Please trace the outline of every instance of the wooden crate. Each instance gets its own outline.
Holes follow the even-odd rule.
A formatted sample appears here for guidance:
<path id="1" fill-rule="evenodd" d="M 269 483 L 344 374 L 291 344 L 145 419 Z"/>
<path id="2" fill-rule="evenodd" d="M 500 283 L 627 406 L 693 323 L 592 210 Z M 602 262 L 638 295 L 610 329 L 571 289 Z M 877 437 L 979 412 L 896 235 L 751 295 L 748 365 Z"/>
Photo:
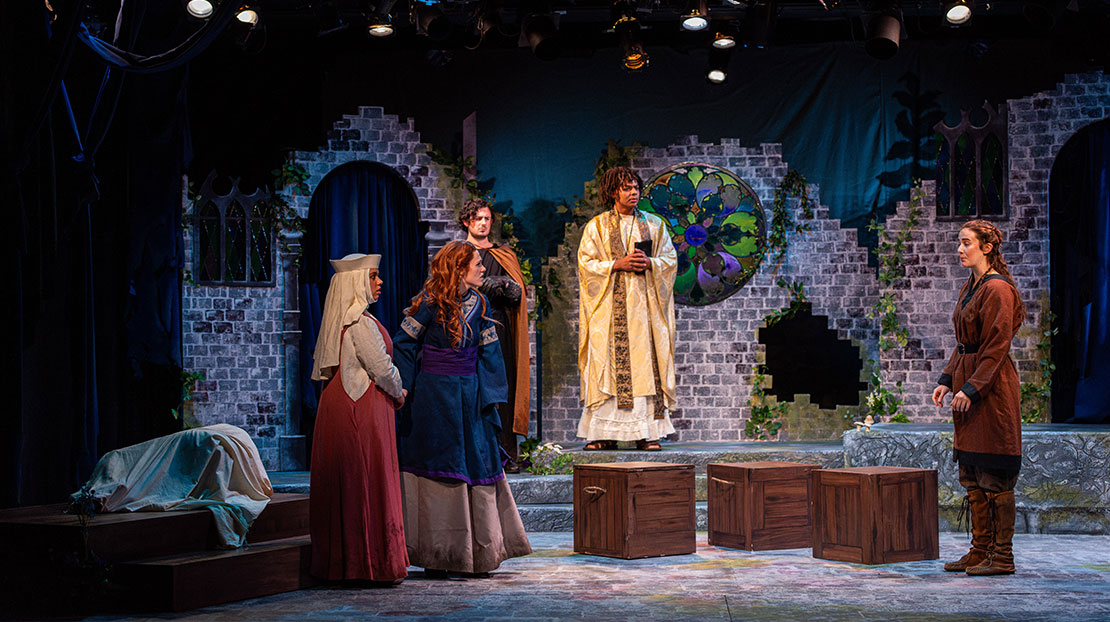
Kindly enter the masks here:
<path id="1" fill-rule="evenodd" d="M 766 550 L 810 547 L 812 542 L 811 499 L 811 472 L 820 465 L 791 462 L 763 461 L 744 463 L 712 463 L 707 466 L 707 487 L 709 543 L 713 545 L 750 550 Z"/>
<path id="2" fill-rule="evenodd" d="M 937 559 L 939 554 L 937 475 L 935 470 L 895 467 L 861 467 L 813 470 L 813 556 L 817 558 L 867 564 L 875 564 Z"/>
<path id="3" fill-rule="evenodd" d="M 574 466 L 574 551 L 580 553 L 616 557 L 628 559 L 693 553 L 695 549 L 694 465 L 646 462 L 625 462 L 578 465 Z"/>

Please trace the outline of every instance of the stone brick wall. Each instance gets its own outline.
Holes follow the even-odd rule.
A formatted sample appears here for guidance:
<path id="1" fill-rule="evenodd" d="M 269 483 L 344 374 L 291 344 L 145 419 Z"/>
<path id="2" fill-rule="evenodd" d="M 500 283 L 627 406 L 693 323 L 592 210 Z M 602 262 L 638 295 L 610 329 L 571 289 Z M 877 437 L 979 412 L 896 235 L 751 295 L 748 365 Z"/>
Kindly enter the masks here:
<path id="1" fill-rule="evenodd" d="M 864 313 L 879 297 L 875 274 L 867 268 L 867 250 L 857 245 L 856 230 L 841 228 L 839 221 L 829 218 L 828 209 L 820 205 L 819 189 L 811 185 L 810 195 L 817 205 L 809 233 L 790 235 L 790 252 L 777 275 L 765 264 L 741 291 L 723 302 L 703 307 L 676 306 L 676 378 L 679 407 L 673 415 L 677 441 L 733 441 L 742 439 L 751 388 L 752 367 L 763 361 L 765 347 L 758 343 L 758 331 L 764 324 L 764 316 L 789 304 L 788 297 L 774 282 L 779 276 L 802 282 L 815 314 L 826 316 L 839 338 L 858 344 L 864 358 L 873 357 L 878 333 Z M 748 183 L 760 198 L 769 221 L 774 192 L 788 170 L 779 144 L 765 144 L 755 148 L 741 147 L 739 139 L 724 139 L 718 144 L 700 143 L 696 136 L 688 136 L 665 148 L 646 149 L 632 164 L 644 179 L 669 166 L 692 160 L 726 168 Z M 578 373 L 573 353 L 564 350 L 553 360 L 545 358 L 544 429 L 547 440 L 572 441 L 580 414 Z M 567 280 L 564 295 L 569 302 L 558 310 L 566 316 L 567 334 L 544 334 L 544 344 L 553 340 L 577 342 L 577 282 Z M 790 202 L 795 220 L 804 219 L 796 201 Z M 554 258 L 553 262 L 574 264 L 573 248 L 570 256 Z"/>
<path id="2" fill-rule="evenodd" d="M 1110 78 L 1101 72 L 1069 76 L 1055 90 L 1008 102 L 1009 196 L 1009 218 L 995 220 L 1005 236 L 1002 251 L 1027 307 L 1027 320 L 1014 342 L 1011 352 L 1023 381 L 1039 379 L 1038 330 L 1042 321 L 1042 303 L 1049 294 L 1049 261 L 1048 183 L 1052 166 L 1061 147 L 1081 128 L 1110 116 Z M 956 342 L 951 325 L 951 315 L 958 292 L 969 272 L 958 264 L 955 241 L 961 221 L 938 221 L 935 216 L 935 186 L 927 181 L 924 217 L 908 248 L 909 265 L 907 277 L 895 284 L 902 323 L 910 328 L 910 347 L 882 354 L 883 371 L 891 383 L 903 380 L 908 414 L 914 422 L 938 422 L 952 419 L 948 409 L 938 409 L 931 404 L 930 394 Z M 903 204 L 887 222 L 890 229 L 902 227 L 909 206 Z"/>
<path id="3" fill-rule="evenodd" d="M 811 234 L 791 236 L 789 254 L 780 275 L 803 282 L 815 315 L 825 315 L 840 337 L 859 345 L 862 359 L 879 358 L 886 383 L 903 382 L 907 413 L 914 422 L 938 422 L 950 419 L 950 411 L 933 407 L 928 398 L 955 342 L 951 324 L 952 308 L 967 271 L 960 267 L 954 251 L 958 222 L 936 220 L 935 183 L 926 181 L 923 215 L 907 249 L 907 275 L 893 286 L 901 321 L 910 331 L 909 346 L 879 354 L 877 324 L 865 316 L 880 294 L 874 268 L 867 265 L 867 250 L 856 246 L 856 232 L 828 218 L 827 208 L 817 208 Z M 1029 311 L 1026 325 L 1013 344 L 1012 355 L 1024 380 L 1034 380 L 1038 372 L 1037 333 L 1042 320 L 1041 301 L 1048 296 L 1048 181 L 1057 152 L 1079 129 L 1110 116 L 1110 80 L 1101 72 L 1069 76 L 1055 90 L 1008 102 L 1009 217 L 996 222 L 1006 235 L 1003 251 Z M 757 342 L 764 315 L 788 303 L 765 266 L 738 294 L 720 303 L 704 307 L 677 307 L 676 365 L 679 406 L 674 418 L 678 441 L 740 440 L 749 414 L 750 369 L 763 358 L 764 347 Z M 731 170 L 751 185 L 769 212 L 774 190 L 787 170 L 779 145 L 766 144 L 754 149 L 741 147 L 737 139 L 724 139 L 718 144 L 705 144 L 688 136 L 665 148 L 648 150 L 632 164 L 645 179 L 664 168 L 685 161 L 701 161 Z M 561 441 L 573 440 L 580 412 L 578 374 L 572 350 L 545 357 L 544 418 L 545 437 Z M 566 302 L 555 309 L 567 319 L 559 324 L 568 334 L 545 334 L 544 341 L 577 340 L 577 283 L 570 279 L 564 285 Z M 895 231 L 903 225 L 910 206 L 903 202 L 887 221 L 887 229 Z M 552 259 L 555 264 L 573 265 L 574 253 Z M 805 395 L 794 400 L 807 410 L 814 410 Z M 820 203 L 816 187 L 810 193 Z"/>
<path id="4" fill-rule="evenodd" d="M 286 291 L 295 280 L 281 260 L 275 259 L 275 287 L 211 287 L 185 286 L 183 294 L 184 369 L 203 373 L 206 380 L 198 384 L 194 402 L 195 415 L 201 424 L 228 423 L 244 428 L 254 438 L 267 469 L 298 468 L 281 453 L 281 436 L 299 432 L 291 418 L 286 389 L 286 372 L 299 364 L 288 348 L 299 343 L 299 323 L 296 291 Z M 337 121 L 328 137 L 328 144 L 317 151 L 297 151 L 292 159 L 310 173 L 308 196 L 285 196 L 301 217 L 307 217 L 311 194 L 328 173 L 342 164 L 355 161 L 375 161 L 392 167 L 413 189 L 419 203 L 420 219 L 430 225 L 428 239 L 431 254 L 456 235 L 453 212 L 447 207 L 447 189 L 426 154 L 429 146 L 422 142 L 410 119 L 403 121 L 379 107 L 360 107 L 358 113 Z M 194 245 L 191 228 L 185 231 L 186 265 L 193 266 Z"/>

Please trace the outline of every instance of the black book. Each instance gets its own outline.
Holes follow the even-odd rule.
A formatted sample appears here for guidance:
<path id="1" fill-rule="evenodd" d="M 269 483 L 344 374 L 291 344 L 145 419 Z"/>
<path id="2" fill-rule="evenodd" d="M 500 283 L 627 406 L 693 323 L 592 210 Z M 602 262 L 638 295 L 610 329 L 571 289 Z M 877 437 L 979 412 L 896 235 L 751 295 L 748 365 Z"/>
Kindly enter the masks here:
<path id="1" fill-rule="evenodd" d="M 635 248 L 642 251 L 646 256 L 651 257 L 652 253 L 653 240 L 642 240 L 634 243 Z"/>

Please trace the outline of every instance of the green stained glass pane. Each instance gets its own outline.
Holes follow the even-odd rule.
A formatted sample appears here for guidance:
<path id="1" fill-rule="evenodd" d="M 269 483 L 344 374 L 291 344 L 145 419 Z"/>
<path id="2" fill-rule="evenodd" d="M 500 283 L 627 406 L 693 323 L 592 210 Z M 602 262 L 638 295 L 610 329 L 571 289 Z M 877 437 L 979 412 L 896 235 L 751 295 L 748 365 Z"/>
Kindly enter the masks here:
<path id="1" fill-rule="evenodd" d="M 956 207 L 956 215 L 969 216 L 975 214 L 975 196 L 976 184 L 974 143 L 968 134 L 964 133 L 957 140 L 952 158 L 953 184 L 951 191 L 955 199 Z"/>
<path id="2" fill-rule="evenodd" d="M 220 250 L 220 217 L 218 209 L 214 203 L 209 202 L 200 211 L 197 230 L 198 235 L 197 246 L 198 259 L 197 264 L 197 279 L 202 282 L 221 280 L 220 267 L 221 263 Z"/>
<path id="3" fill-rule="evenodd" d="M 224 253 L 225 274 L 223 281 L 246 281 L 246 273 L 247 226 L 242 207 L 237 203 L 233 202 L 228 208 L 225 216 Z"/>
<path id="4" fill-rule="evenodd" d="M 983 215 L 1002 215 L 1004 211 L 1003 207 L 1003 194 L 1004 170 L 1002 160 L 1003 148 L 998 138 L 990 134 L 984 141 L 981 150 L 980 168 L 981 174 L 980 189 L 982 202 L 980 206 L 979 213 Z"/>
<path id="5" fill-rule="evenodd" d="M 685 163 L 668 168 L 649 180 L 645 187 L 646 201 L 641 201 L 640 208 L 661 216 L 668 225 L 679 257 L 678 274 L 675 284 L 675 302 L 690 305 L 707 305 L 727 299 L 741 289 L 758 269 L 758 251 L 763 245 L 766 234 L 766 220 L 759 198 L 749 186 L 730 171 L 705 163 Z"/>
<path id="6" fill-rule="evenodd" d="M 938 217 L 945 217 L 950 216 L 949 209 L 950 196 L 949 168 L 951 156 L 947 139 L 938 132 L 936 138 L 937 149 L 936 166 L 936 213 Z"/>

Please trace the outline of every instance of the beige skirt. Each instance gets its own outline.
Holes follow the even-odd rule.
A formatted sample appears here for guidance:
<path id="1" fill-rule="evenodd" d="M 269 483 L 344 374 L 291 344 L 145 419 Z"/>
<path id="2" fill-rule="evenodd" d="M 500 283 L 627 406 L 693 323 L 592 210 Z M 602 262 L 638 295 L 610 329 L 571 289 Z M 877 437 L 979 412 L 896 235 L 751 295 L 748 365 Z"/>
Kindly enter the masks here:
<path id="1" fill-rule="evenodd" d="M 479 573 L 493 571 L 506 559 L 530 554 L 532 550 L 507 482 L 503 479 L 491 485 L 471 486 L 461 481 L 426 478 L 402 471 L 401 481 L 405 536 L 410 565 L 466 573 Z"/>

